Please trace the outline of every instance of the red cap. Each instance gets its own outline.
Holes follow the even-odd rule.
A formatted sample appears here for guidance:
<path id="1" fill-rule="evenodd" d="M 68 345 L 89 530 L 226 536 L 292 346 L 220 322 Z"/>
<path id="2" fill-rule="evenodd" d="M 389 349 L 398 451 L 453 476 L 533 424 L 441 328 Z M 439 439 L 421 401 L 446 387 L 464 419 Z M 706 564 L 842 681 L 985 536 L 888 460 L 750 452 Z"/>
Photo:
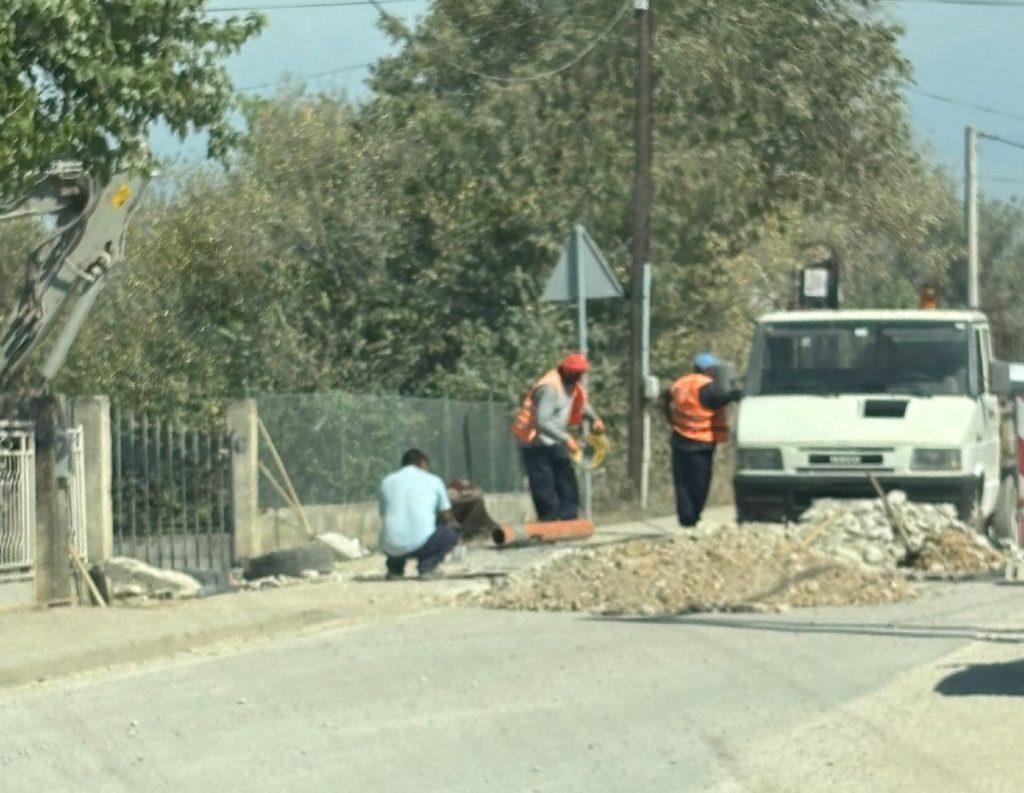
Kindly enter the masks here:
<path id="1" fill-rule="evenodd" d="M 560 364 L 559 369 L 567 374 L 585 374 L 589 369 L 589 363 L 585 355 L 581 353 L 573 353 L 565 357 Z"/>

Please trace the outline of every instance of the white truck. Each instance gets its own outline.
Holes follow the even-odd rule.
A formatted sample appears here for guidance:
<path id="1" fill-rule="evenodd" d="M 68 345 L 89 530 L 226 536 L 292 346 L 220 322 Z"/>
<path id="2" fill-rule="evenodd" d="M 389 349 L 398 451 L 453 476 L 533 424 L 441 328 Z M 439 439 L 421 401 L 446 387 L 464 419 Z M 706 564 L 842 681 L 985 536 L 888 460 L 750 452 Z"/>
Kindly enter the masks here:
<path id="1" fill-rule="evenodd" d="M 736 508 L 740 521 L 792 519 L 819 497 L 873 497 L 873 479 L 886 490 L 903 489 L 911 500 L 954 503 L 963 519 L 974 519 L 1002 538 L 1018 541 L 1018 436 L 1009 365 L 993 359 L 988 319 L 976 310 L 817 310 L 773 313 L 758 320 L 734 432 Z"/>

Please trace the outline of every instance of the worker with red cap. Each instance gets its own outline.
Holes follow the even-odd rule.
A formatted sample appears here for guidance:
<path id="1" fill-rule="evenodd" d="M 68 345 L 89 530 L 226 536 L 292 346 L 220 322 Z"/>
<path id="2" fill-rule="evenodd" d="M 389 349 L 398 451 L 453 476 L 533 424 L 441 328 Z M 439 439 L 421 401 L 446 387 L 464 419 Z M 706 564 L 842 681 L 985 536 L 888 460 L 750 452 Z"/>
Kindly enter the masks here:
<path id="1" fill-rule="evenodd" d="M 589 367 L 588 359 L 580 352 L 565 357 L 557 368 L 549 371 L 535 383 L 525 397 L 513 425 L 513 432 L 520 442 L 522 457 L 538 519 L 544 521 L 575 519 L 578 515 L 579 491 L 572 459 L 579 451 L 578 441 L 570 434 L 569 427 L 580 427 L 584 419 L 593 421 L 592 430 L 599 435 L 605 432 L 605 425 L 590 406 L 582 380 Z"/>

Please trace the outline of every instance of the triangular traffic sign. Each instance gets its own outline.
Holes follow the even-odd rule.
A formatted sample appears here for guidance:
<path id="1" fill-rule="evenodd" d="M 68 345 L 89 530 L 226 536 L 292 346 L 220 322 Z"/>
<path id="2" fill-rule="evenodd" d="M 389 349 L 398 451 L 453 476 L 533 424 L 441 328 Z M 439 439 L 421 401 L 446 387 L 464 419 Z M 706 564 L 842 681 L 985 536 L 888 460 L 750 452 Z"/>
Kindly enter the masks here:
<path id="1" fill-rule="evenodd" d="M 578 290 L 577 278 L 581 276 L 584 299 L 623 298 L 624 289 L 595 242 L 582 226 L 576 226 L 560 257 L 547 283 L 541 299 L 547 302 L 576 302 Z"/>

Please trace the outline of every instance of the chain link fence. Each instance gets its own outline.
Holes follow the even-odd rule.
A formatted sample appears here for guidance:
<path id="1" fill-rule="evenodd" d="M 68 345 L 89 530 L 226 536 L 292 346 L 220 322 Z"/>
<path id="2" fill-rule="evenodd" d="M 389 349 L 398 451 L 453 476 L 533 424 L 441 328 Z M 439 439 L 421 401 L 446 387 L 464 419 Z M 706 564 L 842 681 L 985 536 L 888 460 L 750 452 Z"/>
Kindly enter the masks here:
<path id="1" fill-rule="evenodd" d="M 517 445 L 510 432 L 511 407 L 498 403 L 324 392 L 307 394 L 257 396 L 258 411 L 291 478 L 300 501 L 306 505 L 356 503 L 376 500 L 380 478 L 399 467 L 401 455 L 410 448 L 419 448 L 429 456 L 432 470 L 444 479 L 470 479 L 491 493 L 524 491 L 526 482 L 521 470 Z M 260 506 L 276 507 L 285 505 L 271 487 L 260 487 Z M 261 460 L 273 470 L 273 463 L 268 449 L 261 445 Z"/>

